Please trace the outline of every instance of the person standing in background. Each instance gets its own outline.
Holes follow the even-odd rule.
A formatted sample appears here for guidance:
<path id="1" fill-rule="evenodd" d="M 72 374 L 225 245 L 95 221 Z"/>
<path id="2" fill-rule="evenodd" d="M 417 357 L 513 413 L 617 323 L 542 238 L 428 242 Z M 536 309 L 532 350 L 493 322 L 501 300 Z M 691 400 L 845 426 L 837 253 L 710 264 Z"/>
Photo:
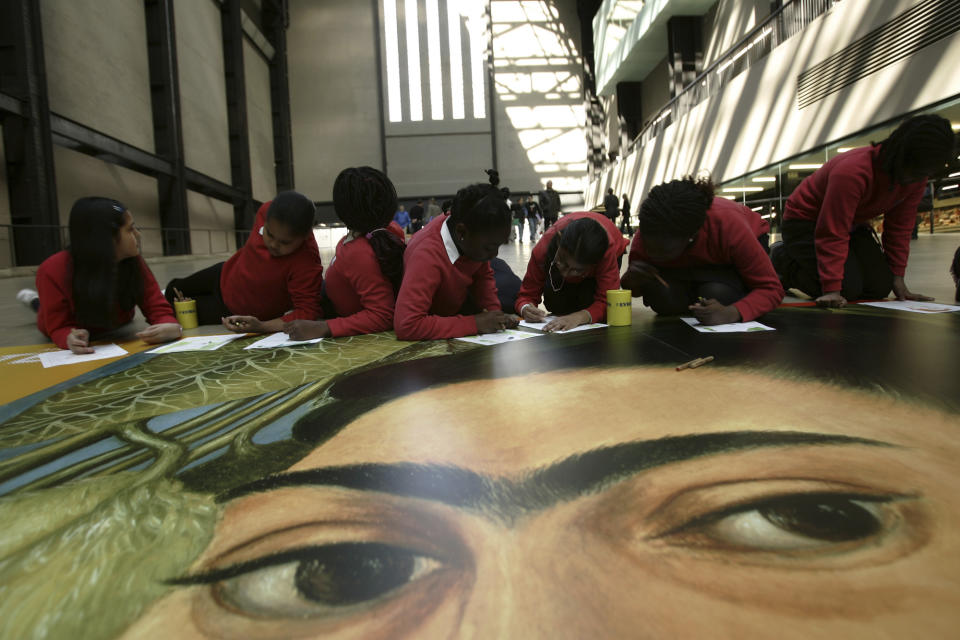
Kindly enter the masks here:
<path id="1" fill-rule="evenodd" d="M 411 218 L 409 213 L 405 210 L 404 205 L 400 204 L 397 211 L 394 215 L 393 220 L 404 232 L 409 233 L 410 231 Z"/>
<path id="2" fill-rule="evenodd" d="M 608 188 L 607 194 L 604 198 L 604 204 L 605 214 L 614 224 L 619 212 L 619 201 L 612 188 Z"/>
<path id="3" fill-rule="evenodd" d="M 630 203 L 627 195 L 625 192 L 622 197 L 622 204 L 621 208 L 622 220 L 619 228 L 621 233 L 624 233 L 629 236 L 633 234 L 632 228 L 630 222 Z M 623 228 L 626 227 L 626 230 Z"/>
<path id="4" fill-rule="evenodd" d="M 544 231 L 557 221 L 561 207 L 559 195 L 553 188 L 552 181 L 548 180 L 546 184 L 546 188 L 540 191 L 538 195 L 539 205 L 543 219 L 544 225 Z"/>

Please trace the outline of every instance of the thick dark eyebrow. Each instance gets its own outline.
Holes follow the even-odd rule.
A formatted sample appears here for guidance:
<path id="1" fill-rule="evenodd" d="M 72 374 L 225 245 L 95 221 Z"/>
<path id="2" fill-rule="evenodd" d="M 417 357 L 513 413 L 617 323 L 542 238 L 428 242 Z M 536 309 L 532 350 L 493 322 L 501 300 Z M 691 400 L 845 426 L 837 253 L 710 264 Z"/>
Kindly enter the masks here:
<path id="1" fill-rule="evenodd" d="M 229 501 L 248 494 L 301 486 L 331 486 L 425 499 L 464 509 L 482 511 L 501 521 L 511 522 L 524 514 L 536 511 L 598 491 L 648 469 L 705 456 L 772 447 L 844 445 L 894 446 L 884 442 L 848 436 L 786 431 L 739 431 L 667 437 L 654 440 L 630 442 L 584 452 L 526 474 L 518 479 L 485 476 L 460 467 L 409 463 L 380 464 L 375 463 L 323 468 L 278 474 L 234 488 L 217 496 L 220 502 Z"/>

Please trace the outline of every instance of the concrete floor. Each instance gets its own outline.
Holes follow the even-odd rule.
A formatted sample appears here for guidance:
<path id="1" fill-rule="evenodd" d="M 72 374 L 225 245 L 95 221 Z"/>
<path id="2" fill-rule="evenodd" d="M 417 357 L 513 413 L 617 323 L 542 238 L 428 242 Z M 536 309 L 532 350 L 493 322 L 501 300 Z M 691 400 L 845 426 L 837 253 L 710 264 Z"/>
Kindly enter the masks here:
<path id="1" fill-rule="evenodd" d="M 948 270 L 953 254 L 960 243 L 960 234 L 940 233 L 931 235 L 923 234 L 911 243 L 911 254 L 906 277 L 907 284 L 913 291 L 933 296 L 940 302 L 953 302 L 955 288 Z M 48 342 L 36 328 L 35 313 L 15 300 L 16 293 L 22 288 L 34 286 L 34 275 L 30 272 L 0 278 L 0 347 L 40 344 Z M 228 258 L 229 254 L 224 255 L 157 258 L 147 260 L 162 288 L 171 278 L 184 276 Z M 533 245 L 528 241 L 523 243 L 513 242 L 503 246 L 499 254 L 520 277 L 524 275 Z M 323 263 L 328 264 L 333 253 L 333 247 L 339 238 L 339 230 L 328 229 L 316 233 Z M 130 335 L 146 324 L 139 312 L 134 322 L 120 332 L 118 339 Z M 640 303 L 634 303 L 634 314 L 653 313 Z M 788 296 L 787 302 L 799 300 Z"/>

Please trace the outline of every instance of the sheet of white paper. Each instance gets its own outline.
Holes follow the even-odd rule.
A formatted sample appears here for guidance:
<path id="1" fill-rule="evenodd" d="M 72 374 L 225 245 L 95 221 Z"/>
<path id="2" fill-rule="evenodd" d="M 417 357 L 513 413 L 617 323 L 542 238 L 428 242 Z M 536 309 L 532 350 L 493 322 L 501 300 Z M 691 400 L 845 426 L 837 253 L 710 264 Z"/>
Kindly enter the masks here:
<path id="1" fill-rule="evenodd" d="M 278 332 L 270 335 L 245 347 L 244 350 L 255 349 L 266 349 L 300 345 L 320 342 L 323 338 L 319 338 L 301 341 L 291 340 L 288 334 L 282 332 Z"/>
<path id="2" fill-rule="evenodd" d="M 110 344 L 106 345 L 96 345 L 92 348 L 96 351 L 91 354 L 75 354 L 69 350 L 63 350 L 43 353 L 39 354 L 39 358 L 44 368 L 73 364 L 103 359 L 113 358 L 125 355 L 127 351 L 115 344 Z"/>
<path id="3" fill-rule="evenodd" d="M 557 317 L 550 315 L 552 316 L 547 316 L 543 322 L 536 323 L 523 320 L 520 321 L 519 326 L 534 329 L 540 331 L 544 331 L 545 325 Z M 589 323 L 564 331 L 558 331 L 555 333 L 567 333 L 599 328 L 604 328 L 608 326 L 604 323 Z"/>
<path id="4" fill-rule="evenodd" d="M 919 313 L 944 313 L 960 311 L 960 306 L 943 304 L 932 302 L 903 300 L 905 301 L 893 300 L 888 301 L 872 302 L 867 302 L 857 303 L 862 305 Z"/>
<path id="5" fill-rule="evenodd" d="M 773 331 L 776 329 L 755 321 L 714 325 L 707 326 L 701 325 L 696 318 L 686 317 L 679 318 L 699 332 L 712 333 L 728 333 L 745 332 L 768 331 Z"/>
<path id="6" fill-rule="evenodd" d="M 245 336 L 245 334 L 218 334 L 214 335 L 187 337 L 161 346 L 149 352 L 151 354 L 162 354 L 192 351 L 210 351 L 218 349 L 225 344 L 234 340 Z"/>
<path id="7" fill-rule="evenodd" d="M 457 338 L 460 340 L 477 344 L 486 345 L 493 345 L 541 336 L 546 334 L 520 331 L 512 329 L 507 330 L 500 332 L 475 336 Z"/>

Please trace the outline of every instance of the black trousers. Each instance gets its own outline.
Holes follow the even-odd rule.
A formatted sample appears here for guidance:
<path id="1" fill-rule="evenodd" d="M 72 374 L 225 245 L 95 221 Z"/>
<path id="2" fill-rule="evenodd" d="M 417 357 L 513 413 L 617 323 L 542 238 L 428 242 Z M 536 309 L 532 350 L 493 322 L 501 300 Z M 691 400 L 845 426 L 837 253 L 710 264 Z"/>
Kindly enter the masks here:
<path id="1" fill-rule="evenodd" d="M 233 315 L 223 301 L 220 289 L 220 281 L 221 273 L 224 263 L 220 262 L 184 278 L 175 278 L 166 285 L 165 296 L 172 307 L 176 295 L 174 289 L 178 290 L 186 297 L 196 299 L 198 320 L 200 325 L 220 324 L 222 317 Z"/>
<path id="2" fill-rule="evenodd" d="M 658 268 L 661 277 L 669 284 L 668 288 L 655 280 L 647 283 L 641 291 L 644 305 L 661 315 L 677 315 L 689 313 L 689 306 L 697 302 L 699 298 L 714 299 L 725 305 L 731 304 L 746 296 L 747 289 L 735 268 L 731 266 L 714 266 L 678 268 Z"/>
<path id="3" fill-rule="evenodd" d="M 499 258 L 490 259 L 490 265 L 493 271 L 498 297 L 503 313 L 515 313 L 515 309 L 516 299 L 521 286 L 521 279 L 514 273 L 506 262 Z M 479 313 L 479 309 L 473 313 Z"/>
<path id="4" fill-rule="evenodd" d="M 851 231 L 841 287 L 841 295 L 848 300 L 867 298 L 884 298 L 892 291 L 893 275 L 873 230 L 869 226 L 861 225 Z M 782 222 L 782 230 L 784 254 L 780 264 L 775 265 L 780 271 L 786 286 L 795 288 L 814 298 L 823 294 L 819 276 L 815 244 L 815 223 L 811 221 L 789 219 Z"/>

